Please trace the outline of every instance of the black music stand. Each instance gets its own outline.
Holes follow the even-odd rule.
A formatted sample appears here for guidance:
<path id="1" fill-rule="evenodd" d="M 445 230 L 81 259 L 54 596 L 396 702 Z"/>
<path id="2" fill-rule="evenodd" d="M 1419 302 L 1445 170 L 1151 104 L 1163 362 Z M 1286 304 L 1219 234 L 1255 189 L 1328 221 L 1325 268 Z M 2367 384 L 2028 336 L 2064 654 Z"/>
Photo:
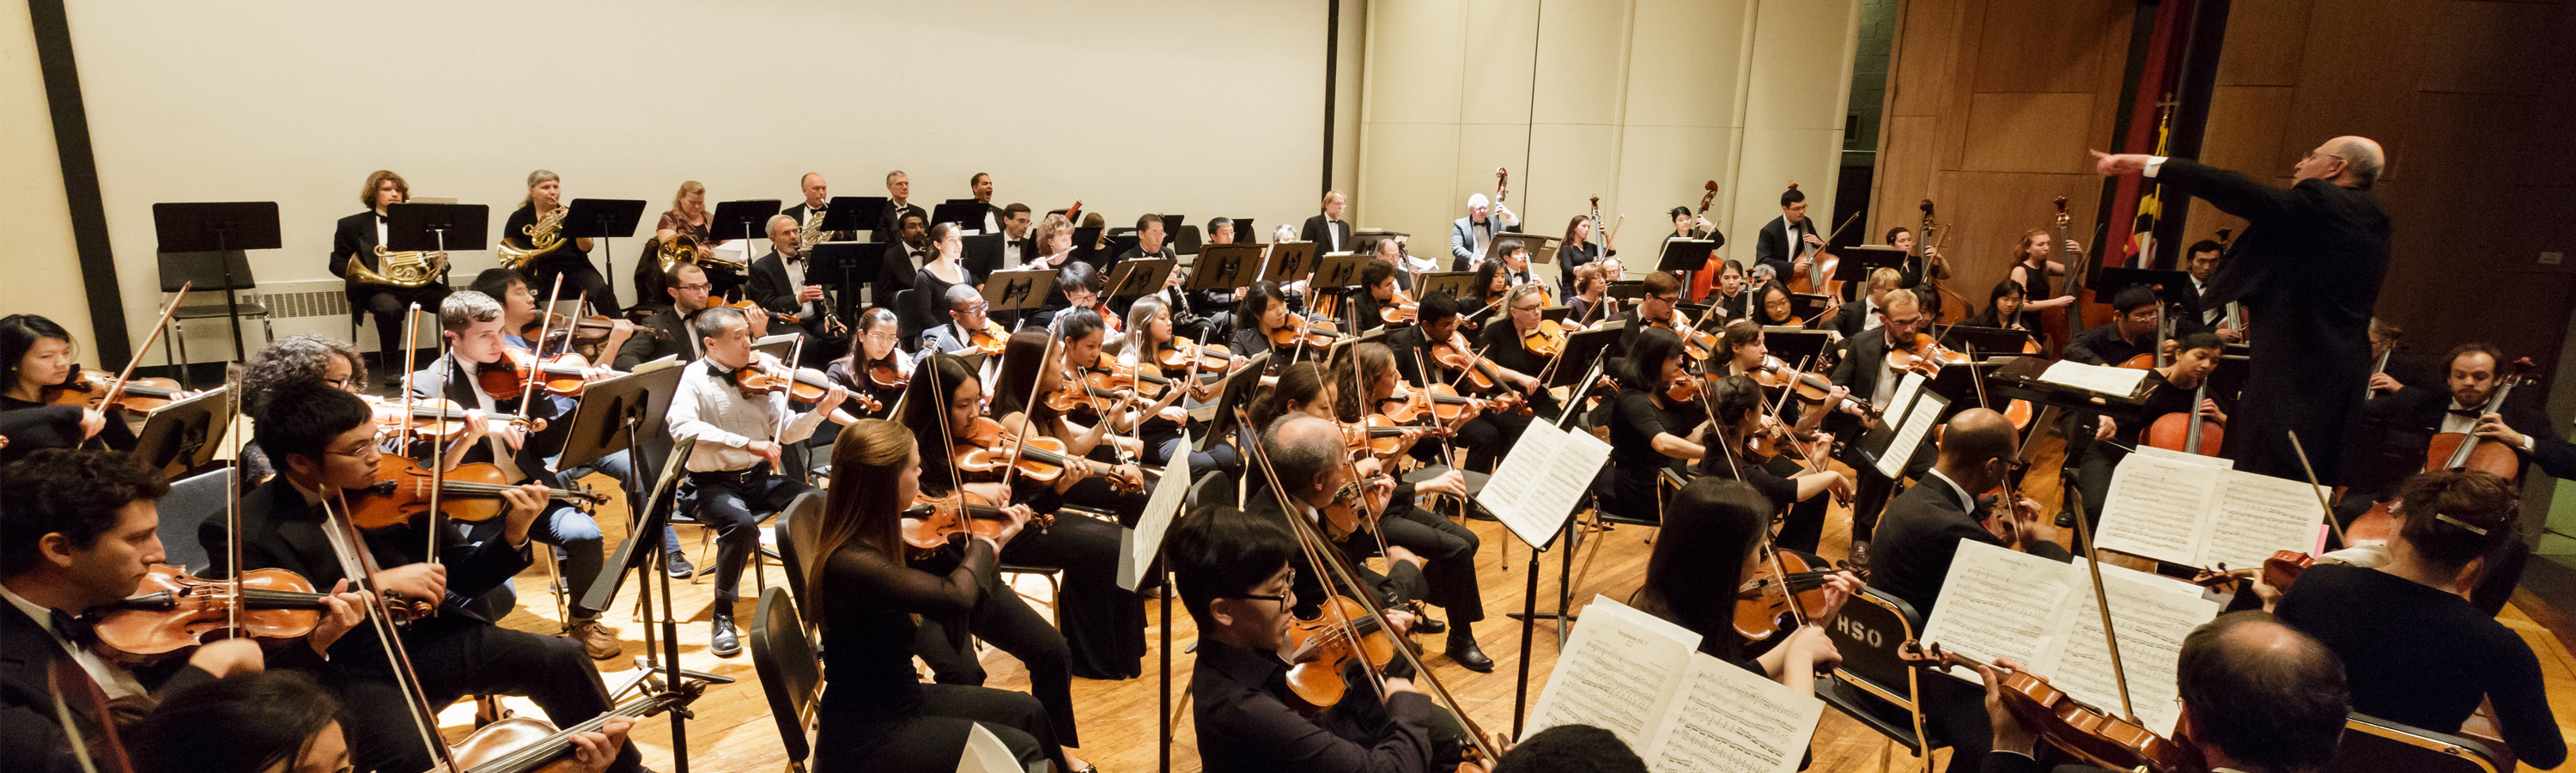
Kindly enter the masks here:
<path id="1" fill-rule="evenodd" d="M 1107 298 L 1144 296 L 1159 291 L 1177 266 L 1177 260 L 1166 258 L 1148 258 L 1121 262 L 1113 272 L 1102 297 Z"/>
<path id="2" fill-rule="evenodd" d="M 1170 231 L 1165 244 L 1171 248 L 1175 255 L 1196 255 L 1206 241 L 1198 225 L 1184 224 L 1174 231 Z"/>
<path id="3" fill-rule="evenodd" d="M 835 284 L 839 285 L 843 299 L 854 297 L 854 287 L 863 282 L 859 277 L 874 277 L 883 263 L 886 244 L 850 241 L 852 242 L 826 242 L 815 244 L 807 256 L 809 277 L 838 276 Z M 844 315 L 845 319 L 857 319 L 853 313 Z"/>
<path id="4" fill-rule="evenodd" d="M 633 236 L 647 203 L 643 200 L 595 199 L 574 199 L 568 206 L 570 210 L 565 219 L 563 239 L 589 238 L 624 238 Z M 617 277 L 609 244 L 603 241 L 600 246 L 605 265 L 604 276 Z M 616 283 L 610 282 L 610 301 L 615 302 Z"/>
<path id="5" fill-rule="evenodd" d="M 283 248 L 276 202 L 212 202 L 208 203 L 155 203 L 153 209 L 158 253 L 224 252 Z M 217 268 L 223 272 L 222 281 L 236 361 L 247 361 L 242 343 L 236 289 L 248 288 L 246 269 L 238 282 L 232 271 L 236 264 L 225 260 Z"/>
<path id="6" fill-rule="evenodd" d="M 1870 245 L 1855 245 L 1837 250 L 1838 261 L 1831 280 L 1842 282 L 1845 289 L 1857 287 L 1865 291 L 1867 278 L 1878 268 L 1892 268 L 1904 274 L 1907 252 L 1893 248 Z"/>
<path id="7" fill-rule="evenodd" d="M 1705 270 L 1707 262 L 1717 245 L 1716 240 L 1702 239 L 1669 239 L 1663 243 L 1656 265 L 1656 270 L 1674 274 L 1682 279 L 1682 285 L 1686 290 L 1690 285 L 1690 276 L 1698 271 Z M 1784 276 L 1780 281 L 1788 281 Z"/>
<path id="8" fill-rule="evenodd" d="M 932 213 L 930 224 L 951 223 L 963 229 L 970 229 L 981 232 L 988 206 L 972 199 L 944 202 L 935 206 Z"/>
<path id="9" fill-rule="evenodd" d="M 768 220 L 782 212 L 781 200 L 741 200 L 720 202 L 706 225 L 711 238 L 724 239 L 724 235 L 739 231 L 744 242 L 743 261 L 747 271 L 749 263 L 757 256 L 756 246 L 765 240 Z M 715 245 L 707 245 L 711 251 Z"/>
<path id="10" fill-rule="evenodd" d="M 1410 238 L 1408 233 L 1380 230 L 1355 231 L 1351 236 L 1349 246 L 1352 252 L 1373 255 L 1376 249 L 1376 243 L 1383 240 L 1392 239 L 1400 240 Z"/>
<path id="11" fill-rule="evenodd" d="M 1959 325 L 1944 328 L 1943 335 L 1947 347 L 1955 351 L 1970 352 L 1981 360 L 2018 356 L 2023 353 L 2025 344 L 2035 340 L 2029 331 Z"/>
<path id="12" fill-rule="evenodd" d="M 1056 270 L 1042 268 L 1002 271 L 993 273 L 982 288 L 983 297 L 988 305 L 987 315 L 1038 308 L 1045 305 L 1051 300 L 1054 289 Z"/>
<path id="13" fill-rule="evenodd" d="M 1315 272 L 1316 265 L 1316 245 L 1312 242 L 1289 241 L 1271 244 L 1266 266 L 1261 276 L 1261 280 L 1284 284 L 1306 279 Z"/>
<path id="14" fill-rule="evenodd" d="M 1633 281 L 1623 280 L 1610 282 L 1605 285 L 1605 298 L 1628 301 L 1640 300 L 1650 295 L 1645 289 L 1642 281 Z"/>
<path id="15" fill-rule="evenodd" d="M 1105 229 L 1101 227 L 1078 227 L 1074 229 L 1072 246 L 1067 259 L 1092 264 L 1097 268 L 1102 261 L 1101 256 L 1102 248 L 1094 246 L 1100 244 L 1101 236 Z M 1110 256 L 1114 257 L 1118 253 L 1110 252 Z"/>
<path id="16" fill-rule="evenodd" d="M 1830 344 L 1831 337 L 1827 332 L 1799 329 L 1766 328 L 1763 341 L 1772 356 L 1791 367 L 1812 368 Z"/>
<path id="17" fill-rule="evenodd" d="M 477 204 L 396 203 L 387 206 L 387 232 L 385 249 L 389 251 L 477 251 L 490 249 L 490 243 L 487 239 L 489 206 Z"/>
<path id="18" fill-rule="evenodd" d="M 993 272 L 1001 269 L 1006 235 L 997 233 L 961 237 L 961 265 L 967 272 L 972 283 L 980 284 Z"/>
<path id="19" fill-rule="evenodd" d="M 1443 272 L 1422 274 L 1416 278 L 1417 298 L 1426 298 L 1435 295 L 1444 295 L 1455 298 L 1467 295 L 1471 288 L 1477 272 Z"/>
<path id="20" fill-rule="evenodd" d="M 1513 234 L 1504 238 L 1517 239 L 1529 253 L 1529 261 L 1532 265 L 1545 264 L 1553 264 L 1559 248 L 1560 237 L 1532 234 Z"/>
<path id="21" fill-rule="evenodd" d="M 1624 349 L 1620 343 L 1625 326 L 1623 322 L 1615 321 L 1596 328 L 1575 332 L 1568 335 L 1559 360 L 1548 372 L 1543 388 L 1574 387 L 1581 381 L 1583 371 L 1590 369 L 1595 361 L 1605 358 L 1624 356 Z M 1569 396 L 1568 412 L 1579 410 L 1579 394 Z"/>
<path id="22" fill-rule="evenodd" d="M 1321 258 L 1311 277 L 1308 287 L 1318 289 L 1359 287 L 1364 269 L 1375 259 L 1371 255 L 1351 253 L 1335 253 Z"/>
<path id="23" fill-rule="evenodd" d="M 1227 290 L 1247 285 L 1257 278 L 1263 248 L 1259 245 L 1241 244 L 1211 245 L 1202 245 L 1202 250 L 1192 265 L 1191 274 L 1183 288 L 1192 291 Z"/>
<path id="24" fill-rule="evenodd" d="M 149 413 L 130 456 L 152 469 L 163 469 L 176 462 L 185 470 L 196 470 L 212 462 L 225 429 L 232 424 L 234 409 L 227 386 L 211 389 L 192 397 L 173 402 Z"/>
<path id="25" fill-rule="evenodd" d="M 835 196 L 827 201 L 822 231 L 854 233 L 874 230 L 876 223 L 882 218 L 889 200 L 881 196 Z"/>

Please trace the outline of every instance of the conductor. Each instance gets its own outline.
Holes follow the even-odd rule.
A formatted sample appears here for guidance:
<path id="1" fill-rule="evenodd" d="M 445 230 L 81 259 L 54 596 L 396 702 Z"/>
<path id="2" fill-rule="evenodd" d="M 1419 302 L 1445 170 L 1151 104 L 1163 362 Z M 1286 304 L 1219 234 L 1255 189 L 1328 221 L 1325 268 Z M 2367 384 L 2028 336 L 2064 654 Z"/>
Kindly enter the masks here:
<path id="1" fill-rule="evenodd" d="M 2390 224 L 2371 188 L 2385 161 L 2381 146 L 2367 137 L 2343 136 L 2326 141 L 2294 165 L 2292 187 L 2274 190 L 2241 173 L 2207 167 L 2186 159 L 2093 151 L 2100 175 L 2139 173 L 2250 221 L 2232 256 L 2209 282 L 2206 303 L 2243 302 L 2261 333 L 2254 336 L 2240 412 L 2226 439 L 2225 455 L 2236 460 L 2239 469 L 2291 479 L 2301 478 L 2301 466 L 2286 433 L 2296 431 L 2304 448 L 2340 449 L 2342 424 L 2361 394 L 2344 386 L 2366 382 L 2370 368 L 2367 329 L 2389 260 Z M 2338 482 L 2338 455 L 2329 451 L 2312 456 L 2320 480 L 2330 486 Z"/>

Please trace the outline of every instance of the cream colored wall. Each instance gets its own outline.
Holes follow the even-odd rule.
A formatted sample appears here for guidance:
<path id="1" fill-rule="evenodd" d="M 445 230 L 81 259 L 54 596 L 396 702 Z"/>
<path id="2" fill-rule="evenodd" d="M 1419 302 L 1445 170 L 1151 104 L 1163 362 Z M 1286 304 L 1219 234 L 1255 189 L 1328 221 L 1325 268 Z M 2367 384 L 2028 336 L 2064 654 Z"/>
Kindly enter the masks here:
<path id="1" fill-rule="evenodd" d="M 0 305 L 0 314 L 37 313 L 63 325 L 81 341 L 83 360 L 97 366 L 88 307 L 79 275 L 72 229 L 27 3 L 0 3 L 0 107 L 0 193 L 0 234 L 7 234 L 8 247 L 0 250 L 0 274 L 12 296 Z"/>
<path id="2" fill-rule="evenodd" d="M 1495 166 L 1511 169 L 1511 202 L 1529 232 L 1556 235 L 1599 194 L 1605 217 L 1629 216 L 1621 237 L 1632 274 L 1650 269 L 1645 252 L 1669 229 L 1663 213 L 1675 206 L 1696 206 L 1707 180 L 1719 181 L 1722 194 L 1711 211 L 1731 240 L 1724 253 L 1748 261 L 1757 228 L 1776 214 L 1776 192 L 1794 177 L 1813 199 L 1832 200 L 1853 42 L 1859 20 L 1858 0 L 1377 0 L 1370 5 L 1358 186 L 1352 204 L 1357 225 L 1412 232 L 1416 254 L 1445 254 L 1449 223 L 1462 215 L 1467 195 L 1493 191 Z"/>
<path id="3" fill-rule="evenodd" d="M 252 4 L 76 3 L 70 12 L 128 320 L 148 325 L 157 300 L 149 204 L 164 201 L 279 201 L 286 248 L 251 255 L 261 282 L 323 279 L 333 219 L 358 211 L 357 188 L 369 171 L 387 167 L 407 176 L 415 194 L 491 205 L 494 232 L 523 196 L 526 173 L 542 167 L 563 175 L 566 196 L 647 199 L 646 230 L 684 178 L 705 182 L 711 201 L 773 197 L 794 203 L 801 172 L 824 171 L 837 195 L 882 195 L 886 170 L 908 170 L 919 202 L 965 197 L 971 173 L 993 172 L 1000 200 L 1058 209 L 1076 200 L 1118 222 L 1148 211 L 1292 222 L 1312 214 L 1320 177 L 1325 3 L 1252 0 L 929 3 L 800 0 L 529 3 L 473 0 L 428 4 L 364 4 L 298 0 Z M 12 197 L 21 177 L 60 188 L 39 108 L 32 142 L 10 142 Z M 79 302 L 67 246 L 40 259 L 65 277 L 58 304 Z M 14 47 L 7 82 L 14 107 L 21 80 L 41 108 L 31 56 L 20 68 Z M 59 201 L 9 208 L 14 245 L 21 213 L 61 218 Z M 621 289 L 641 238 L 614 241 Z M 459 255 L 465 273 L 493 265 L 488 252 Z M 19 154 L 45 162 L 21 176 Z M 29 111 L 10 110 L 12 133 Z"/>

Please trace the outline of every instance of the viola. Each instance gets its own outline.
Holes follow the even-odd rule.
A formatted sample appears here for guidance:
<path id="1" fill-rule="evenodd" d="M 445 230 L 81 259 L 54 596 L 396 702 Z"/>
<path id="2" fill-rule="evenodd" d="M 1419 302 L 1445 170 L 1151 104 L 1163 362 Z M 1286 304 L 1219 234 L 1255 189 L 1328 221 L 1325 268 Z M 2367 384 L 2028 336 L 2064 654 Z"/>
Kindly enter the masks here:
<path id="1" fill-rule="evenodd" d="M 1418 303 L 1402 290 L 1394 290 L 1388 302 L 1380 307 L 1380 319 L 1387 325 L 1410 324 L 1418 318 Z"/>
<path id="2" fill-rule="evenodd" d="M 1167 370 L 1194 368 L 1221 373 L 1230 368 L 1232 363 L 1232 354 L 1225 346 L 1212 344 L 1202 345 L 1192 341 L 1175 339 L 1157 352 L 1156 361 Z"/>
<path id="3" fill-rule="evenodd" d="M 548 394 L 560 396 L 579 396 L 589 383 L 590 362 L 577 353 L 565 353 L 539 358 L 527 350 L 505 345 L 500 360 L 478 365 L 475 377 L 482 390 L 497 400 L 513 400 L 522 398 L 527 383 L 534 374 L 540 389 Z"/>
<path id="4" fill-rule="evenodd" d="M 435 479 L 432 472 L 407 457 L 387 456 L 380 465 L 377 484 L 364 488 L 346 490 L 352 524 L 362 529 L 376 529 L 399 525 L 428 512 Z M 449 519 L 473 522 L 488 520 L 502 513 L 501 492 L 515 488 L 498 466 L 491 464 L 463 464 L 444 474 L 443 484 L 435 487 L 440 508 Z M 571 502 L 584 508 L 608 502 L 608 496 L 594 491 L 546 488 L 549 500 Z"/>
<path id="5" fill-rule="evenodd" d="M 192 577 L 181 567 L 155 563 L 138 586 L 139 593 L 109 607 L 95 625 L 100 652 L 122 663 L 147 663 L 223 638 L 235 638 L 232 610 L 236 602 L 231 582 Z M 291 571 L 271 568 L 243 572 L 239 616 L 240 634 L 269 643 L 301 638 L 311 633 L 318 624 L 325 594 L 316 593 L 311 582 Z"/>
<path id="6" fill-rule="evenodd" d="M 48 404 L 63 405 L 80 405 L 103 411 L 114 407 L 137 412 L 148 412 L 193 395 L 182 389 L 175 380 L 164 378 L 129 378 L 124 381 L 122 390 L 112 389 L 118 383 L 115 374 L 94 369 L 80 369 L 66 383 L 44 387 L 40 392 L 40 400 Z M 112 391 L 119 392 L 112 405 L 102 405 Z"/>
<path id="7" fill-rule="evenodd" d="M 1359 657 L 1372 667 L 1385 666 L 1394 656 L 1395 641 L 1380 618 L 1370 614 L 1359 602 L 1336 594 L 1325 599 L 1316 617 L 1292 619 L 1287 632 L 1289 669 L 1286 682 L 1291 692 L 1311 714 L 1335 705 L 1346 695 L 1347 685 L 1341 675 L 1344 663 Z"/>
<path id="8" fill-rule="evenodd" d="M 903 513 L 901 521 L 902 537 L 914 560 L 926 558 L 951 541 L 952 536 L 960 533 L 998 540 L 1012 518 L 987 498 L 962 490 L 945 496 L 917 495 L 913 503 Z M 1052 514 L 1039 513 L 1031 521 L 1044 526 L 1052 523 Z"/>
<path id="9" fill-rule="evenodd" d="M 736 385 L 744 394 L 755 396 L 785 393 L 795 402 L 803 404 L 818 404 L 836 384 L 824 372 L 808 368 L 788 368 L 782 364 L 764 359 L 756 359 L 753 363 L 733 371 Z M 868 411 L 882 410 L 882 404 L 870 395 L 845 391 L 845 400 Z"/>
<path id="10" fill-rule="evenodd" d="M 703 693 L 704 681 L 686 680 L 668 691 L 617 706 L 598 717 L 561 729 L 544 720 L 524 715 L 511 716 L 480 727 L 451 747 L 457 767 L 467 773 L 567 773 L 573 769 L 571 736 L 578 733 L 598 732 L 610 717 L 642 718 L 668 710 L 688 717 L 686 706 Z"/>
<path id="11" fill-rule="evenodd" d="M 1567 335 L 1562 327 L 1557 321 L 1542 319 L 1536 327 L 1522 334 L 1521 338 L 1524 349 L 1534 355 L 1553 358 L 1561 354 Z"/>
<path id="12" fill-rule="evenodd" d="M 2000 682 L 2002 700 L 2024 729 L 2090 764 L 2120 770 L 2144 770 L 2150 773 L 2199 773 L 2207 767 L 2197 748 L 2169 738 L 2076 700 L 2052 686 L 2045 677 L 1994 666 L 2003 673 Z M 1910 644 L 1899 657 L 1926 668 L 1987 665 L 1934 647 L 1924 651 Z"/>
<path id="13" fill-rule="evenodd" d="M 1417 423 L 1423 415 L 1427 414 L 1443 423 L 1449 423 L 1485 410 L 1488 401 L 1476 398 L 1462 396 L 1447 383 L 1435 383 L 1418 391 L 1400 383 L 1397 389 L 1381 408 L 1383 414 L 1399 423 Z"/>
<path id="14" fill-rule="evenodd" d="M 400 402 L 367 395 L 359 395 L 372 408 L 379 435 L 399 433 L 415 438 L 436 438 L 443 442 L 453 442 L 470 428 L 463 420 L 466 412 L 459 403 L 449 400 L 413 401 L 407 413 Z M 485 413 L 486 420 L 505 421 L 527 432 L 542 431 L 548 425 L 542 420 L 531 420 L 517 414 L 505 413 Z"/>
<path id="15" fill-rule="evenodd" d="M 1309 320 L 1303 316 L 1291 313 L 1286 315 L 1286 319 L 1282 327 L 1269 332 L 1267 336 L 1274 347 L 1293 347 L 1303 341 L 1306 346 L 1330 347 L 1343 337 L 1335 324 L 1328 320 Z"/>
<path id="16" fill-rule="evenodd" d="M 744 300 L 716 305 L 749 311 L 759 311 L 767 314 L 770 320 L 790 325 L 801 325 L 801 319 L 798 314 L 771 311 L 751 300 Z"/>
<path id="17" fill-rule="evenodd" d="M 1783 617 L 1812 620 L 1821 617 L 1825 610 L 1824 578 L 1834 572 L 1817 570 L 1797 553 L 1774 549 L 1778 561 L 1759 561 L 1755 572 L 1738 588 L 1732 623 L 1736 631 L 1748 641 L 1758 641 L 1770 638 L 1785 627 L 1780 623 Z M 1789 608 L 1793 604 L 1798 608 L 1794 612 Z"/>
<path id="18" fill-rule="evenodd" d="M 1452 371 L 1464 371 L 1467 382 L 1480 391 L 1493 390 L 1500 381 L 1500 375 L 1480 352 L 1471 354 L 1464 348 L 1463 343 L 1454 337 L 1450 340 L 1434 342 L 1431 347 L 1432 359 L 1445 369 Z"/>
<path id="19" fill-rule="evenodd" d="M 1139 489 L 1116 475 L 1113 467 L 1097 461 L 1070 455 L 1062 440 L 1046 436 L 1031 436 L 1023 442 L 993 419 L 979 416 L 955 441 L 951 454 L 959 472 L 998 479 L 1007 467 L 1032 480 L 1051 483 L 1061 477 L 1066 467 L 1080 465 L 1091 475 L 1109 481 L 1112 486 L 1131 491 Z"/>

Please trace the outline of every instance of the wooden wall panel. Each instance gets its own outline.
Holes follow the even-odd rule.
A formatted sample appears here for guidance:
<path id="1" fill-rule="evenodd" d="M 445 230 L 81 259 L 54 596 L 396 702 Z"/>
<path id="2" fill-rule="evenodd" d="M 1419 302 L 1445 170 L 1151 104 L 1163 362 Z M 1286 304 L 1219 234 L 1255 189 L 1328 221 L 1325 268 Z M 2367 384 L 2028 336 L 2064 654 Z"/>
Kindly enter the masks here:
<path id="1" fill-rule="evenodd" d="M 2217 86 L 2288 86 L 2297 84 L 2307 31 L 2310 0 L 2232 0 L 2225 45 L 2216 80 Z"/>
<path id="2" fill-rule="evenodd" d="M 2561 12 L 2561 7 L 2537 4 L 2456 0 L 2440 4 L 2432 18 L 2430 27 L 2422 31 L 2427 49 L 2445 55 L 2428 57 L 2414 85 L 2421 91 L 2535 95 L 2542 84 L 2538 76 L 2545 51 L 2565 43 L 2530 34 L 2533 29 L 2547 29 L 2550 17 Z"/>
<path id="3" fill-rule="evenodd" d="M 1980 92 L 2076 92 L 2094 89 L 2097 69 L 2107 53 L 2096 47 L 2095 33 L 2130 11 L 2126 2 L 2066 2 L 2062 0 L 1987 0 L 1978 30 L 1982 42 L 1974 60 L 1973 89 Z M 2121 50 L 2107 52 L 2116 67 Z"/>
<path id="4" fill-rule="evenodd" d="M 2084 92 L 2062 93 L 1980 92 L 1972 97 L 1966 128 L 1967 144 L 1960 170 L 1992 172 L 2067 172 L 2075 159 L 2088 157 L 2084 152 L 2090 132 L 2070 131 L 2068 127 L 2090 127 L 2096 95 Z"/>

